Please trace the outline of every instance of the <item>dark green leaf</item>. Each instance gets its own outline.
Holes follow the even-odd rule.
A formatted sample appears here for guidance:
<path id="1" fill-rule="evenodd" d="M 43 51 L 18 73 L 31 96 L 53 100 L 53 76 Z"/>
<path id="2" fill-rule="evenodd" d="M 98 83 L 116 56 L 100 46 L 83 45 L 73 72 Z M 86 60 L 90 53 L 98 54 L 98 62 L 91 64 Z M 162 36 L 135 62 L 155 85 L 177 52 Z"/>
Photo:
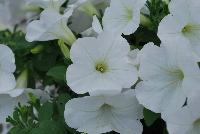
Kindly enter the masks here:
<path id="1" fill-rule="evenodd" d="M 143 112 L 144 116 L 144 120 L 147 126 L 151 126 L 160 116 L 160 114 L 155 113 L 145 108 L 144 108 Z"/>
<path id="2" fill-rule="evenodd" d="M 57 81 L 65 81 L 65 76 L 67 67 L 65 66 L 56 66 L 52 68 L 47 72 L 47 76 L 51 76 L 52 77 Z"/>
<path id="3" fill-rule="evenodd" d="M 61 125 L 57 122 L 53 121 L 44 121 L 42 122 L 41 122 L 38 128 L 34 128 L 31 132 L 30 134 L 65 134 L 64 130 L 65 129 L 59 126 Z"/>
<path id="4" fill-rule="evenodd" d="M 46 104 L 45 102 L 39 110 L 39 114 L 38 115 L 39 121 L 50 120 L 51 120 L 53 113 L 53 104 L 49 102 L 46 102 Z"/>

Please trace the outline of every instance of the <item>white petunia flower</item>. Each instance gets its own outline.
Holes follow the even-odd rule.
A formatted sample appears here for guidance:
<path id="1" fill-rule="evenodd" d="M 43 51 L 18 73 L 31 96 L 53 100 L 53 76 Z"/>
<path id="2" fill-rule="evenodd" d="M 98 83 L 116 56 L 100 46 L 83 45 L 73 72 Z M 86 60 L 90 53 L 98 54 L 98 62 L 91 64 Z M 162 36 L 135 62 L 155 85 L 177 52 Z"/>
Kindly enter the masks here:
<path id="1" fill-rule="evenodd" d="M 199 96 L 198 94 L 198 98 L 194 98 L 191 100 L 187 102 L 187 106 L 184 107 L 178 110 L 174 113 L 172 113 L 167 116 L 162 117 L 166 122 L 167 123 L 167 127 L 169 134 L 199 134 L 200 132 L 200 101 Z"/>
<path id="2" fill-rule="evenodd" d="M 5 93 L 13 89 L 14 87 L 15 89 L 16 83 L 15 78 L 13 74 L 15 70 L 16 66 L 15 65 L 15 58 L 13 53 L 11 49 L 8 47 L 4 45 L 0 44 L 0 94 Z"/>
<path id="3" fill-rule="evenodd" d="M 41 102 L 44 102 L 50 99 L 49 95 L 42 91 L 43 90 L 36 89 L 32 90 L 34 89 L 25 89 L 23 94 L 20 95 L 16 97 L 10 97 L 9 95 L 5 94 L 1 94 L 0 97 L 0 123 L 6 123 L 6 117 L 12 115 L 13 111 L 14 113 L 14 108 L 19 105 L 17 104 L 19 103 L 23 105 L 27 105 L 27 103 L 29 100 L 28 94 L 31 93 L 41 100 Z"/>
<path id="4" fill-rule="evenodd" d="M 139 26 L 140 22 L 140 11 L 141 9 L 144 5 L 146 1 L 147 0 L 111 0 L 111 2 L 110 7 L 107 8 L 104 14 L 103 21 L 104 30 L 112 31 L 119 34 L 123 33 L 123 34 L 127 35 L 131 34 L 135 32 Z"/>
<path id="5" fill-rule="evenodd" d="M 45 9 L 49 8 L 54 9 L 58 11 L 59 11 L 60 7 L 67 1 L 65 0 L 25 0 L 27 1 L 27 5 L 35 6 L 40 7 L 44 9 Z"/>
<path id="6" fill-rule="evenodd" d="M 200 60 L 200 43 L 199 45 L 200 39 L 200 15 L 198 14 L 200 11 L 200 1 L 196 0 L 174 0 L 170 2 L 169 7 L 171 14 L 167 15 L 161 22 L 158 29 L 158 35 L 160 38 L 162 42 L 167 42 L 173 40 L 182 40 L 185 42 L 190 42 L 189 46 L 190 46 L 198 60 Z"/>
<path id="7" fill-rule="evenodd" d="M 71 45 L 76 39 L 76 38 L 70 29 L 68 28 L 67 23 L 68 19 L 72 14 L 72 10 L 70 10 L 63 15 L 59 14 L 57 11 L 48 9 L 50 10 L 45 10 L 41 13 L 40 20 L 36 20 L 31 22 L 27 27 L 27 29 L 26 40 L 30 42 L 35 41 L 46 41 L 51 40 L 60 39 L 64 41 L 68 44 Z"/>
<path id="8" fill-rule="evenodd" d="M 136 88 L 136 95 L 140 103 L 144 105 L 147 108 L 157 113 L 165 113 L 170 111 L 174 111 L 183 106 L 185 102 L 187 97 L 190 98 L 195 94 L 200 91 L 199 85 L 200 77 L 200 70 L 197 63 L 193 60 L 190 50 L 189 52 L 186 43 L 178 44 L 181 42 L 173 42 L 173 44 L 167 45 L 162 45 L 162 47 L 158 47 L 153 45 L 152 43 L 148 44 L 143 48 L 142 53 L 140 58 L 140 62 L 139 77 L 143 80 Z"/>
<path id="9" fill-rule="evenodd" d="M 141 134 L 142 132 L 142 124 L 140 123 L 140 119 L 143 118 L 143 108 L 138 102 L 133 91 L 128 91 L 126 92 L 118 95 L 112 96 L 91 96 L 80 98 L 73 99 L 68 102 L 65 107 L 65 111 L 64 114 L 66 123 L 71 127 L 77 129 L 77 131 L 81 132 L 85 132 L 89 134 L 99 134 L 111 131 L 113 130 L 120 133 L 121 134 Z"/>
<path id="10" fill-rule="evenodd" d="M 71 49 L 71 59 L 73 63 L 68 69 L 66 75 L 68 84 L 74 92 L 81 94 L 88 92 L 92 93 L 93 92 L 104 91 L 110 89 L 115 89 L 115 91 L 120 92 L 124 86 L 124 88 L 128 88 L 132 86 L 136 82 L 138 78 L 137 73 L 137 69 L 132 66 L 126 62 L 127 55 L 130 50 L 129 44 L 125 39 L 120 36 L 116 36 L 113 34 L 106 32 L 102 32 L 97 38 L 91 37 L 87 37 L 77 40 L 73 45 Z"/>

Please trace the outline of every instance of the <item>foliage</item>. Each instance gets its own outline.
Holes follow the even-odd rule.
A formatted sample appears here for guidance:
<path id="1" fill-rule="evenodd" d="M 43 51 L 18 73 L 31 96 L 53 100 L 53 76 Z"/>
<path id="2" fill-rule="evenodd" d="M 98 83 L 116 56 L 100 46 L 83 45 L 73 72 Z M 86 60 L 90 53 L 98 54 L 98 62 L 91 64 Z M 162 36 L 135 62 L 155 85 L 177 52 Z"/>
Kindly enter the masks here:
<path id="1" fill-rule="evenodd" d="M 70 134 L 74 134 L 78 133 L 68 127 L 65 123 L 64 118 L 64 108 L 66 103 L 70 98 L 69 94 L 63 93 L 53 100 L 49 102 L 45 102 L 42 106 L 40 103 L 40 100 L 37 99 L 33 96 L 29 97 L 31 98 L 28 106 L 22 106 L 20 103 L 16 109 L 15 110 L 11 118 L 11 116 L 7 117 L 7 122 L 13 125 L 12 129 L 9 132 L 9 134 L 39 134 L 37 133 L 44 134 L 48 134 L 46 133 L 53 134 L 63 134 L 65 133 Z"/>

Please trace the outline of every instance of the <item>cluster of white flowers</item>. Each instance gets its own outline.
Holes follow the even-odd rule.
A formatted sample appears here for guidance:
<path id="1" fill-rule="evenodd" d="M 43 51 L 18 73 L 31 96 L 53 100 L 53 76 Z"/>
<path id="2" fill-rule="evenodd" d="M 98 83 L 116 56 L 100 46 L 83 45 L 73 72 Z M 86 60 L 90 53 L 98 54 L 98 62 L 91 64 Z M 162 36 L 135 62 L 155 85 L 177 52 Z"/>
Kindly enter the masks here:
<path id="1" fill-rule="evenodd" d="M 170 14 L 163 19 L 158 28 L 158 35 L 162 42 L 159 48 L 152 43 L 146 44 L 142 50 L 137 49 L 130 51 L 129 44 L 121 35 L 128 35 L 134 33 L 140 25 L 140 14 L 144 7 L 146 0 L 98 0 L 70 0 L 68 6 L 63 15 L 58 10 L 63 1 L 56 0 L 54 5 L 50 2 L 40 3 L 40 7 L 45 9 L 41 14 L 40 20 L 33 21 L 28 25 L 26 37 L 28 41 L 43 41 L 57 39 L 63 40 L 67 45 L 71 46 L 70 55 L 73 64 L 68 67 L 66 75 L 68 86 L 75 92 L 79 94 L 89 93 L 90 96 L 70 100 L 66 105 L 65 114 L 66 123 L 71 127 L 76 129 L 80 132 L 85 132 L 91 134 L 97 134 L 114 131 L 124 134 L 142 134 L 142 126 L 139 120 L 143 118 L 143 106 L 153 112 L 160 113 L 166 122 L 170 134 L 196 134 L 200 133 L 200 127 L 199 123 L 200 113 L 198 106 L 200 73 L 198 65 L 200 52 L 200 45 L 199 41 L 200 33 L 200 20 L 197 14 L 200 10 L 199 1 L 191 0 L 178 0 L 166 1 L 169 5 Z M 71 30 L 82 34 L 83 38 L 76 39 Z M 70 17 L 73 22 L 69 26 L 65 25 Z M 102 17 L 99 10 L 99 9 L 104 13 Z M 80 16 L 82 11 L 86 14 Z M 135 89 L 130 88 L 136 84 Z M 33 3 L 38 4 L 35 0 Z"/>
<path id="2" fill-rule="evenodd" d="M 156 113 L 161 113 L 162 118 L 166 121 L 169 134 L 200 134 L 200 70 L 198 64 L 200 61 L 200 18 L 198 14 L 200 10 L 200 0 L 176 0 L 166 1 L 169 5 L 170 14 L 165 17 L 161 22 L 158 29 L 158 36 L 161 41 L 161 45 L 157 46 L 152 43 L 146 44 L 141 50 L 137 49 L 131 51 L 128 41 L 121 35 L 129 35 L 135 32 L 141 23 L 141 11 L 144 10 L 146 0 L 69 0 L 66 9 L 60 8 L 67 0 L 28 0 L 27 5 L 37 6 L 43 9 L 38 20 L 35 20 L 29 23 L 26 30 L 26 40 L 30 42 L 35 41 L 40 41 L 59 40 L 63 54 L 67 57 L 66 52 L 70 50 L 70 58 L 73 64 L 68 67 L 66 74 L 67 85 L 77 94 L 86 94 L 87 96 L 70 100 L 66 105 L 64 115 L 67 125 L 75 129 L 80 132 L 91 134 L 98 134 L 115 131 L 121 134 L 142 134 L 142 125 L 140 121 L 143 117 L 143 107 L 144 107 Z M 0 110 L 0 115 L 9 115 L 8 111 L 15 106 L 17 101 L 25 102 L 27 93 L 33 91 L 26 88 L 26 83 L 23 79 L 27 72 L 23 72 L 16 81 L 13 74 L 15 70 L 15 60 L 14 55 L 10 49 L 4 45 L 0 45 L 0 97 L 4 99 L 0 103 L 0 107 L 6 107 Z M 39 98 L 44 93 L 35 93 Z M 75 34 L 81 34 L 82 38 L 77 38 Z M 6 102 L 11 105 L 1 105 Z M 42 97 L 47 99 L 47 95 Z"/>
<path id="3" fill-rule="evenodd" d="M 55 1 L 55 4 L 45 1 L 39 5 L 44 9 L 40 16 L 39 20 L 32 21 L 27 27 L 27 32 L 26 37 L 27 41 L 45 41 L 58 39 L 61 40 L 71 47 L 70 54 L 70 59 L 72 60 L 73 64 L 68 67 L 66 75 L 68 86 L 75 92 L 79 94 L 89 93 L 90 96 L 70 100 L 66 105 L 65 115 L 66 123 L 71 127 L 77 129 L 77 131 L 84 132 L 91 134 L 105 133 L 113 130 L 123 134 L 133 133 L 137 134 L 142 133 L 142 125 L 139 120 L 143 118 L 143 107 L 139 103 L 136 98 L 134 90 L 129 89 L 138 81 L 138 69 L 131 60 L 128 63 L 128 56 L 130 52 L 130 48 L 129 43 L 120 35 L 123 33 L 128 35 L 136 31 L 140 23 L 140 9 L 145 5 L 145 0 L 111 0 L 110 7 L 106 8 L 102 22 L 102 26 L 99 20 L 101 15 L 98 8 L 104 10 L 106 6 L 109 2 L 107 0 L 97 1 L 78 0 L 76 1 L 70 1 L 66 10 L 62 13 L 58 10 L 58 6 L 54 7 L 51 5 L 58 5 L 63 2 Z M 73 22 L 76 11 L 83 12 L 94 19 L 90 21 L 90 25 L 86 27 L 82 30 L 78 29 L 73 30 L 74 26 Z M 91 36 L 77 39 L 71 30 L 78 31 L 83 35 Z M 67 22 L 70 17 L 72 18 L 72 25 L 67 26 Z M 32 3 L 39 4 L 39 3 L 34 1 Z M 101 3 L 101 7 L 97 6 Z"/>

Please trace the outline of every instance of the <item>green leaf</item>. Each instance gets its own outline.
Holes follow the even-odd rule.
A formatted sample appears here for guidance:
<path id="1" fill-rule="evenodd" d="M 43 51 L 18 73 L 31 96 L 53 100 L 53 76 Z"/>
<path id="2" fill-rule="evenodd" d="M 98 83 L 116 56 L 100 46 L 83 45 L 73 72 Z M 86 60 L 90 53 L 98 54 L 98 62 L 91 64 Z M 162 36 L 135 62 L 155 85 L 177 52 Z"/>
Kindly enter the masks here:
<path id="1" fill-rule="evenodd" d="M 51 120 L 53 113 L 53 104 L 49 102 L 46 102 L 46 104 L 45 102 L 39 110 L 39 114 L 38 115 L 39 121 L 50 120 Z"/>
<path id="2" fill-rule="evenodd" d="M 70 95 L 66 93 L 64 94 L 60 94 L 60 95 L 57 102 L 59 112 L 61 117 L 64 117 L 65 104 L 71 99 Z"/>
<path id="3" fill-rule="evenodd" d="M 163 134 L 168 134 L 167 128 L 165 126 Z"/>
<path id="4" fill-rule="evenodd" d="M 47 72 L 47 76 L 53 77 L 56 81 L 65 81 L 65 76 L 67 67 L 65 66 L 56 66 L 52 68 Z"/>
<path id="5" fill-rule="evenodd" d="M 144 116 L 144 120 L 147 126 L 149 126 L 153 125 L 154 122 L 159 118 L 160 118 L 160 114 L 155 113 L 145 108 L 144 108 L 143 112 Z"/>
<path id="6" fill-rule="evenodd" d="M 29 131 L 31 130 L 19 127 L 15 127 L 11 129 L 8 133 L 9 134 L 29 134 Z"/>
<path id="7" fill-rule="evenodd" d="M 41 122 L 38 128 L 34 128 L 31 132 L 30 134 L 64 134 L 65 132 L 64 133 L 64 128 L 60 127 L 60 124 L 57 122 L 50 120 L 52 121 L 45 121 Z"/>

